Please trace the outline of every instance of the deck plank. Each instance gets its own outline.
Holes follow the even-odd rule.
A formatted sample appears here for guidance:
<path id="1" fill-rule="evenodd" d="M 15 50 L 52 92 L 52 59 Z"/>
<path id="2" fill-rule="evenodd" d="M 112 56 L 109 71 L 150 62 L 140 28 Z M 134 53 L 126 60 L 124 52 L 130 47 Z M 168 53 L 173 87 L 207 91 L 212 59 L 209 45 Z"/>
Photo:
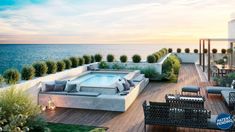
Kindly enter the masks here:
<path id="1" fill-rule="evenodd" d="M 178 82 L 176 83 L 150 82 L 148 85 L 138 97 L 126 112 L 122 113 L 118 112 L 114 112 L 94 110 L 75 109 L 63 108 L 58 108 L 54 111 L 44 112 L 43 115 L 48 122 L 57 122 L 69 124 L 76 124 L 96 126 L 105 127 L 109 127 L 108 131 L 113 132 L 140 132 L 144 131 L 144 118 L 142 104 L 143 100 L 160 101 L 165 101 L 165 94 L 174 94 L 175 92 L 180 93 L 182 87 L 186 85 L 197 85 L 201 87 L 201 95 L 205 96 L 205 92 L 204 88 L 207 86 L 212 85 L 212 83 L 205 82 L 201 82 L 201 80 L 194 64 L 183 64 L 180 70 L 179 75 Z M 209 95 L 209 98 L 206 97 L 205 108 L 209 110 L 214 114 L 217 114 L 223 112 L 229 112 L 223 101 L 221 97 L 217 95 Z M 153 125 L 155 126 L 147 126 L 148 132 L 155 131 L 160 131 L 185 132 L 189 131 L 196 132 L 205 132 L 203 131 L 212 132 L 216 132 L 213 130 L 198 129 L 186 128 L 180 128 L 168 127 Z"/>

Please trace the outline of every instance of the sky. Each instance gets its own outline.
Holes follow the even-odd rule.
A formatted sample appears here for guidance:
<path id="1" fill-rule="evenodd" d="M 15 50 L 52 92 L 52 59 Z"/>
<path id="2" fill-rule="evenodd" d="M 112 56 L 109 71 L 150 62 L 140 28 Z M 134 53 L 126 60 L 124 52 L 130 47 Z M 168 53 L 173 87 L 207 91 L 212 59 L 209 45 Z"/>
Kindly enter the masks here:
<path id="1" fill-rule="evenodd" d="M 182 44 L 191 44 L 198 43 L 198 39 L 212 37 L 227 38 L 228 30 L 228 22 L 234 14 L 235 10 L 235 0 L 151 0 L 0 0 L 0 44 L 13 44 L 18 43 L 27 44 Z"/>

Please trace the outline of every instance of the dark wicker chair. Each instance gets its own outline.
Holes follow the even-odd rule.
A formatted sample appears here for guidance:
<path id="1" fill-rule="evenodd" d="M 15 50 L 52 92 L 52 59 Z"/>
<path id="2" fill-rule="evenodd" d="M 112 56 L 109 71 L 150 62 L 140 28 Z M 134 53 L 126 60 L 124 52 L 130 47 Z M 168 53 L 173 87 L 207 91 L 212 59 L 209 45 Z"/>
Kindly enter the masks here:
<path id="1" fill-rule="evenodd" d="M 183 108 L 176 108 L 174 107 L 172 108 L 169 103 L 156 103 L 158 102 L 152 103 L 150 102 L 149 106 L 146 101 L 143 103 L 145 127 L 144 128 L 146 132 L 146 125 L 162 125 L 180 127 L 200 128 L 207 128 L 207 122 L 208 118 L 210 118 L 211 113 L 205 109 Z"/>
<path id="2" fill-rule="evenodd" d="M 235 92 L 230 92 L 229 95 L 229 102 L 228 106 L 234 108 L 235 106 Z"/>

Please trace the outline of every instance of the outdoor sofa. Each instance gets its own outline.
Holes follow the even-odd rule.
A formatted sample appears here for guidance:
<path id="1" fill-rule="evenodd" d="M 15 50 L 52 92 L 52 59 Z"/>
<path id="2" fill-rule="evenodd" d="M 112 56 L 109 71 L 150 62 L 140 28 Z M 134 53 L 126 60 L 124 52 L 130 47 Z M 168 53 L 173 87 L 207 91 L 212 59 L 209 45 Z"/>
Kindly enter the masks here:
<path id="1" fill-rule="evenodd" d="M 207 129 L 219 129 L 216 124 L 216 121 L 217 115 L 211 115 L 211 112 L 203 108 L 192 108 L 194 107 L 189 108 L 171 107 L 169 103 L 155 102 L 151 102 L 147 103 L 145 100 L 143 104 L 144 116 L 144 124 L 145 124 L 144 128 L 146 132 L 146 125 L 161 125 L 165 126 L 182 127 L 192 128 Z"/>

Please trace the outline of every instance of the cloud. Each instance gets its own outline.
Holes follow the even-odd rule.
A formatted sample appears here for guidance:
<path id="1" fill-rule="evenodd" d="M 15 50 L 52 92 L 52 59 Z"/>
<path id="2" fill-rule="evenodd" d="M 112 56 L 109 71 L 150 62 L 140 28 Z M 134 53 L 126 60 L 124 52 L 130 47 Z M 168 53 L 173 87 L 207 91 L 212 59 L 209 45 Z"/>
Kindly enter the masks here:
<path id="1" fill-rule="evenodd" d="M 126 43 L 161 43 L 162 41 L 166 42 L 168 40 L 173 43 L 180 40 L 189 42 L 187 41 L 198 42 L 196 40 L 201 37 L 227 37 L 227 23 L 230 18 L 231 12 L 234 12 L 234 1 L 225 2 L 221 0 L 177 0 L 179 1 L 171 0 L 167 1 L 163 0 L 151 0 L 147 1 L 137 0 L 124 1 L 110 0 L 109 1 L 97 0 L 75 1 L 77 0 L 51 0 L 37 3 L 28 3 L 21 7 L 16 9 L 9 9 L 0 11 L 0 33 L 1 37 L 6 37 L 0 40 L 0 43 L 14 42 L 29 43 L 47 42 L 49 43 L 58 42 L 59 39 L 61 43 Z M 12 36 L 7 39 L 6 35 Z M 43 41 L 38 40 L 43 39 Z"/>

